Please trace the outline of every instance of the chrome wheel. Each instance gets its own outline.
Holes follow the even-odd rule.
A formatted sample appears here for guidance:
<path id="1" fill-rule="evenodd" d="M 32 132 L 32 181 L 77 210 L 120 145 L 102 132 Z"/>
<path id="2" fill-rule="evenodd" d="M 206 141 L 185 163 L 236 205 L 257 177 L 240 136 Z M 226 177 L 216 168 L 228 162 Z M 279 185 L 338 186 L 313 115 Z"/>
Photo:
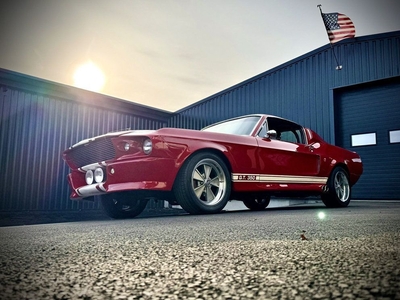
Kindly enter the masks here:
<path id="1" fill-rule="evenodd" d="M 192 214 L 213 213 L 220 212 L 225 206 L 230 197 L 231 183 L 230 173 L 224 161 L 217 154 L 206 152 L 200 152 L 188 158 L 179 172 L 174 184 L 174 193 L 177 201 L 182 207 L 186 211 Z"/>
<path id="2" fill-rule="evenodd" d="M 343 167 L 339 166 L 332 171 L 327 183 L 327 187 L 326 191 L 321 195 L 321 199 L 327 207 L 345 207 L 349 204 L 351 197 L 351 187 L 348 174 Z"/>
<path id="3" fill-rule="evenodd" d="M 346 175 L 343 171 L 338 171 L 340 172 L 337 172 L 334 179 L 334 183 L 335 191 L 337 196 L 340 201 L 345 202 L 349 199 L 350 195 L 350 187 L 349 182 Z"/>
<path id="4" fill-rule="evenodd" d="M 197 163 L 193 171 L 192 176 L 192 187 L 196 197 L 206 205 L 214 205 L 218 203 L 222 200 L 224 195 L 226 191 L 226 177 L 222 168 L 217 162 L 211 159 L 203 159 Z"/>

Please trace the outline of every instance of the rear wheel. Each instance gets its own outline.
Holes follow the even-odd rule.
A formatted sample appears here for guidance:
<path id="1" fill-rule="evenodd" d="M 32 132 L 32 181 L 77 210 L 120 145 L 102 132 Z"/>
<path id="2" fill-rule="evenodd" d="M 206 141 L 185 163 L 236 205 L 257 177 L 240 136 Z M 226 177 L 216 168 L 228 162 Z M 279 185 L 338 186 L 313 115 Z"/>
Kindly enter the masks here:
<path id="1" fill-rule="evenodd" d="M 243 200 L 244 205 L 248 208 L 253 211 L 261 211 L 266 209 L 270 202 L 270 197 L 263 197 L 265 198 L 247 199 Z"/>
<path id="2" fill-rule="evenodd" d="M 213 213 L 220 212 L 225 206 L 229 199 L 231 188 L 231 180 L 230 173 L 222 159 L 213 153 L 203 152 L 194 155 L 183 165 L 176 180 L 174 187 L 174 191 L 177 201 L 184 210 L 192 214 Z"/>
<path id="3" fill-rule="evenodd" d="M 143 199 L 131 199 L 131 196 L 129 192 L 122 192 L 118 193 L 106 194 L 101 196 L 101 201 L 104 212 L 110 217 L 116 219 L 120 219 L 131 218 L 135 217 L 141 213 L 145 208 L 147 204 L 147 200 Z"/>
<path id="4" fill-rule="evenodd" d="M 346 171 L 341 167 L 336 167 L 332 172 L 328 180 L 327 187 L 328 185 L 328 192 L 323 194 L 322 194 L 321 198 L 324 204 L 328 207 L 345 207 L 349 204 L 351 196 L 351 187 L 349 181 L 349 177 Z"/>

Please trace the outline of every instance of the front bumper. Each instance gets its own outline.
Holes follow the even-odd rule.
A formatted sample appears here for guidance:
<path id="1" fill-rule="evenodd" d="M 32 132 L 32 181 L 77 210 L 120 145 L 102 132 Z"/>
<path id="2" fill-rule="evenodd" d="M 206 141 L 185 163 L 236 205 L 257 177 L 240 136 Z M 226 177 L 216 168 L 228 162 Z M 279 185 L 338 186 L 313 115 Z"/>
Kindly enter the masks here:
<path id="1" fill-rule="evenodd" d="M 171 191 L 178 169 L 173 159 L 165 158 L 146 157 L 146 158 L 131 160 L 117 160 L 88 165 L 72 171 L 68 176 L 68 181 L 72 190 L 70 198 L 76 200 L 102 194 L 132 190 Z M 98 167 L 102 167 L 106 174 L 106 178 L 104 182 L 87 185 L 85 181 L 85 173 L 89 170 L 93 170 Z"/>

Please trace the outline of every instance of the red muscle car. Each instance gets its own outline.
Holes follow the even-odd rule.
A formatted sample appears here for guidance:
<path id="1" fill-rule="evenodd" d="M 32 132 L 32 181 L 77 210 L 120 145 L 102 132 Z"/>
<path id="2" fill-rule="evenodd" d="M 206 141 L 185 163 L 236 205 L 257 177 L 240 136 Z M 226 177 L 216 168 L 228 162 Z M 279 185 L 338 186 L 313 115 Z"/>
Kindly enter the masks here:
<path id="1" fill-rule="evenodd" d="M 114 218 L 125 218 L 137 216 L 143 211 L 149 199 L 167 200 L 172 204 L 179 204 L 183 209 L 192 214 L 211 213 L 221 212 L 229 200 L 241 200 L 250 210 L 263 210 L 268 206 L 271 196 L 299 196 L 320 195 L 325 205 L 329 207 L 344 207 L 349 204 L 351 197 L 351 187 L 357 182 L 363 171 L 362 161 L 358 154 L 329 144 L 314 132 L 291 121 L 271 115 L 254 114 L 231 119 L 208 126 L 200 131 L 187 129 L 165 128 L 157 130 L 135 130 L 111 133 L 81 141 L 65 151 L 62 156 L 72 171 L 67 177 L 72 190 L 71 199 L 82 200 L 93 200 L 100 197 L 105 213 Z"/>

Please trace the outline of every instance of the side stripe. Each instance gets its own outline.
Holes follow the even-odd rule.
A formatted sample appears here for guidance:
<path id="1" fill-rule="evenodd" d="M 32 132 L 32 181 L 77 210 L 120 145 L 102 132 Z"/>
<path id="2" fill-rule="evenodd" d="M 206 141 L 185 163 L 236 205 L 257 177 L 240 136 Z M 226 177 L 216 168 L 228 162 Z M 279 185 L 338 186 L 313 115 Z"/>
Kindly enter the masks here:
<path id="1" fill-rule="evenodd" d="M 323 184 L 327 184 L 328 177 L 304 176 L 282 175 L 258 174 L 250 174 L 236 173 L 232 173 L 232 182 L 255 182 L 278 183 L 306 183 Z"/>

